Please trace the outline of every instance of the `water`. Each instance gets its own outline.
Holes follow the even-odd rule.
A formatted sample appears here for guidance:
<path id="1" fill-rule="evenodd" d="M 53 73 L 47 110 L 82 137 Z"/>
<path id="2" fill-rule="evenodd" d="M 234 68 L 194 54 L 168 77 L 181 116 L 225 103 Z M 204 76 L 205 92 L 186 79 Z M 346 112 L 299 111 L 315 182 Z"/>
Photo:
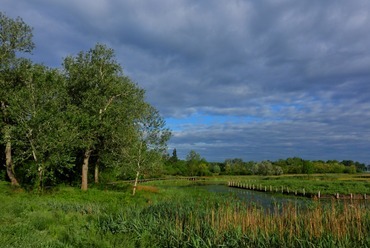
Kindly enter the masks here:
<path id="1" fill-rule="evenodd" d="M 277 195 L 268 193 L 243 189 L 229 187 L 224 185 L 204 185 L 202 187 L 210 192 L 228 195 L 231 195 L 238 198 L 243 201 L 249 204 L 255 204 L 262 207 L 267 210 L 267 209 L 272 210 L 277 206 L 282 206 L 286 204 L 293 204 L 297 206 L 305 206 L 313 201 L 309 199 L 300 198 L 296 197 L 285 197 L 281 195 Z"/>

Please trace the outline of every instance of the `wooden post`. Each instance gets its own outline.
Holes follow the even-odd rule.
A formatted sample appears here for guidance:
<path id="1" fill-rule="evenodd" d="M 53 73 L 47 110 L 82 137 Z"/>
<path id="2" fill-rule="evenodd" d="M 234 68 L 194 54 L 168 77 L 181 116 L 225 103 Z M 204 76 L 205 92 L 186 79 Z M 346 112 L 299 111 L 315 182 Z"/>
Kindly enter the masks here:
<path id="1" fill-rule="evenodd" d="M 318 193 L 318 197 L 320 200 L 321 195 L 319 190 Z"/>
<path id="2" fill-rule="evenodd" d="M 365 192 L 364 196 L 364 200 L 367 200 L 367 196 Z"/>
<path id="3" fill-rule="evenodd" d="M 303 188 L 303 196 L 305 196 L 305 188 Z"/>
<path id="4" fill-rule="evenodd" d="M 336 193 L 336 199 L 339 199 L 339 193 Z"/>
<path id="5" fill-rule="evenodd" d="M 267 187 L 265 185 L 265 193 L 267 191 Z"/>
<path id="6" fill-rule="evenodd" d="M 281 193 L 283 193 L 283 186 L 281 186 Z"/>

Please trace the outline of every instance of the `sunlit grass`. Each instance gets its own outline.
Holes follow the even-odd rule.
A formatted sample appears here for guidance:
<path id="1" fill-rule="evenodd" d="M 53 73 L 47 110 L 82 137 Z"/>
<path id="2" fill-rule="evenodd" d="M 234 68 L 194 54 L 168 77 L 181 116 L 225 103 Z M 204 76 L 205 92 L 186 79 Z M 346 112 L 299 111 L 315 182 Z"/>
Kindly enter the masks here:
<path id="1" fill-rule="evenodd" d="M 162 183 L 158 182 L 140 185 L 136 195 L 132 197 L 131 186 L 96 187 L 84 192 L 72 187 L 62 187 L 43 194 L 14 191 L 6 183 L 0 182 L 0 247 L 352 247 L 363 247 L 370 246 L 368 235 L 370 231 L 370 206 L 361 201 L 334 202 L 328 203 L 312 202 L 308 205 L 278 204 L 268 210 L 254 203 L 243 202 L 229 195 L 219 195 L 205 191 L 200 187 L 193 187 L 197 182 Z"/>

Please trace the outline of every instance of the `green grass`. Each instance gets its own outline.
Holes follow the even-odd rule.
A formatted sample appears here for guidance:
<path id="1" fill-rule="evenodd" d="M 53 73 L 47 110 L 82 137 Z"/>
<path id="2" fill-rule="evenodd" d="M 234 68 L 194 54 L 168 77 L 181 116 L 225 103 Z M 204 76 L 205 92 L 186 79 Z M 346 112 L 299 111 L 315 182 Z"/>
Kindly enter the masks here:
<path id="1" fill-rule="evenodd" d="M 255 204 L 249 204 L 227 195 L 212 194 L 199 187 L 192 187 L 200 182 L 180 181 L 157 182 L 141 184 L 135 196 L 131 196 L 131 188 L 128 184 L 104 186 L 89 189 L 87 192 L 82 192 L 77 188 L 63 186 L 43 194 L 31 193 L 11 189 L 8 183 L 0 182 L 0 247 L 350 247 L 363 247 L 370 246 L 370 240 L 367 235 L 370 231 L 370 207 L 361 203 L 349 204 L 324 204 L 314 203 L 304 209 L 291 205 L 279 206 L 272 213 Z M 283 179 L 250 177 L 238 179 L 269 181 L 278 181 Z M 222 183 L 230 178 L 216 178 L 215 183 Z M 292 177 L 285 180 L 294 180 Z M 347 179 L 340 182 L 351 181 Z"/>
<path id="2" fill-rule="evenodd" d="M 262 187 L 266 186 L 268 189 L 271 185 L 274 190 L 284 188 L 284 189 L 289 188 L 293 192 L 295 191 L 302 192 L 304 188 L 306 193 L 317 194 L 319 190 L 323 194 L 337 194 L 335 193 L 344 194 L 366 194 L 370 195 L 370 175 L 366 174 L 357 174 L 353 175 L 339 174 L 322 175 L 295 175 L 273 176 L 253 176 L 241 177 L 227 178 L 231 181 L 240 182 L 244 184 L 254 184 L 256 187 L 262 185 Z"/>

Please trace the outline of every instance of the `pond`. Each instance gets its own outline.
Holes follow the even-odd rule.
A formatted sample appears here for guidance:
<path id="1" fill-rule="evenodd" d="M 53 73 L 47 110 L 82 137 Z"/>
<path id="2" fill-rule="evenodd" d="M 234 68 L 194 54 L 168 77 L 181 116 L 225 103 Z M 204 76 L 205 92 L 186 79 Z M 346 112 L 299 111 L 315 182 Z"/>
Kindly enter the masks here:
<path id="1" fill-rule="evenodd" d="M 281 206 L 287 204 L 292 204 L 301 206 L 305 206 L 310 203 L 312 203 L 313 200 L 299 197 L 289 197 L 277 194 L 273 194 L 262 192 L 236 188 L 229 187 L 225 185 L 206 185 L 202 186 L 198 186 L 210 192 L 231 195 L 240 199 L 245 202 L 249 204 L 255 204 L 261 206 L 265 209 L 273 210 L 275 206 Z"/>

